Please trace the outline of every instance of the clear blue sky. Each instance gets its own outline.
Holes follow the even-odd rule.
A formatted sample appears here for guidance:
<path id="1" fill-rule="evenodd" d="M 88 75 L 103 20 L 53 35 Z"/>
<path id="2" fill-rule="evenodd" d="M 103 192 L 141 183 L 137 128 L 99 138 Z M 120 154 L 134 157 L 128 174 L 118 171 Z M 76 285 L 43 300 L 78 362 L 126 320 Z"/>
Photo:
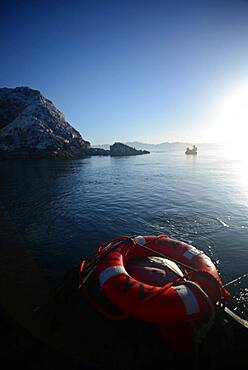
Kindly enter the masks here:
<path id="1" fill-rule="evenodd" d="M 1 53 L 0 64 L 0 85 L 10 87 L 25 85 L 38 89 L 65 113 L 67 120 L 93 144 L 135 140 L 154 142 L 183 140 L 208 141 L 204 134 L 206 127 L 214 121 L 220 103 L 231 90 L 247 82 L 248 72 L 248 2 L 243 0 L 183 1 L 134 1 L 93 1 L 13 1 L 1 1 L 0 24 Z"/>

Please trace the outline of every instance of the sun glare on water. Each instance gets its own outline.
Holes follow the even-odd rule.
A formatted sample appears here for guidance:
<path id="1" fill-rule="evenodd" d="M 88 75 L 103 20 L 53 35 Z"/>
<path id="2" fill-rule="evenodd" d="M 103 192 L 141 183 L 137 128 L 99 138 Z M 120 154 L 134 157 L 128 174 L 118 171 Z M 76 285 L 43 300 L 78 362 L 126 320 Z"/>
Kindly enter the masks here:
<path id="1" fill-rule="evenodd" d="M 219 117 L 216 123 L 214 133 L 217 140 L 221 142 L 226 146 L 227 154 L 230 152 L 235 158 L 239 157 L 248 160 L 248 115 L 248 86 L 247 86 L 234 91 L 224 100 L 223 104 L 221 104 Z"/>
<path id="2" fill-rule="evenodd" d="M 237 183 L 238 194 L 241 193 L 248 198 L 248 122 L 248 83 L 246 86 L 235 90 L 225 98 L 220 106 L 219 114 L 214 126 L 213 127 L 213 133 L 217 141 L 222 142 L 223 146 L 223 155 L 230 160 L 230 164 L 233 175 L 233 180 Z"/>
<path id="3" fill-rule="evenodd" d="M 230 167 L 229 171 L 232 175 L 232 180 L 236 183 L 237 194 L 243 194 L 247 200 L 248 198 L 248 82 L 242 87 L 234 89 L 226 95 L 218 105 L 215 116 L 216 117 L 206 129 L 205 134 L 206 141 L 220 143 L 218 155 L 225 157 Z"/>

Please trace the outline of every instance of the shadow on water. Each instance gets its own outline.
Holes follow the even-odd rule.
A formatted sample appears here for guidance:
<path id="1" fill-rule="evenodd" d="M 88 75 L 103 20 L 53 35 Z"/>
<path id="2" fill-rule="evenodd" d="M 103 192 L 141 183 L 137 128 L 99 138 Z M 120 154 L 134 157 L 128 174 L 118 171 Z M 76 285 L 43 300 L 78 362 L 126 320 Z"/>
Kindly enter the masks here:
<path id="1" fill-rule="evenodd" d="M 0 200 L 11 218 L 30 252 L 34 254 L 39 263 L 44 263 L 44 274 L 49 270 L 57 273 L 56 258 L 63 257 L 64 252 L 71 246 L 70 241 L 72 234 L 81 234 L 76 225 L 71 218 L 70 205 L 71 207 L 70 199 L 75 188 L 80 182 L 80 190 L 83 194 L 84 188 L 84 169 L 89 163 L 89 159 L 84 160 L 70 161 L 63 160 L 13 161 L 3 161 L 1 164 L 1 175 L 2 175 Z M 60 273 L 64 270 L 64 266 L 60 266 Z"/>

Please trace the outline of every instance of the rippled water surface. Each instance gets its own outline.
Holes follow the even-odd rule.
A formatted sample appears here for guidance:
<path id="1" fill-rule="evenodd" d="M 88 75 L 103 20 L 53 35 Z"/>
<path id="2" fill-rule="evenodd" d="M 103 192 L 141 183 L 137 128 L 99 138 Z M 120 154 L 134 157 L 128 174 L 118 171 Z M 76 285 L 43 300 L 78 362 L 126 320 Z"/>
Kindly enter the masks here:
<path id="1" fill-rule="evenodd" d="M 61 275 L 74 264 L 79 262 L 82 258 L 92 253 L 99 244 L 118 235 L 158 235 L 163 233 L 191 243 L 208 254 L 216 263 L 224 281 L 228 281 L 237 276 L 248 271 L 248 163 L 243 159 L 229 157 L 220 151 L 201 150 L 197 157 L 187 156 L 181 151 L 155 152 L 148 155 L 132 157 L 93 157 L 80 160 L 41 160 L 5 161 L 1 162 L 1 192 L 0 199 L 11 219 L 24 239 L 28 250 L 36 260 L 45 276 L 49 278 Z"/>

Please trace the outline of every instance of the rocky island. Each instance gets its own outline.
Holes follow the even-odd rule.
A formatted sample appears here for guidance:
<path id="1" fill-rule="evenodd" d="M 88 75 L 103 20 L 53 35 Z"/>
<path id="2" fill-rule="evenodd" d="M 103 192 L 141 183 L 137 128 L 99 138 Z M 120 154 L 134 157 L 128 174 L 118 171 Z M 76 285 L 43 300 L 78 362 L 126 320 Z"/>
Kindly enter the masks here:
<path id="1" fill-rule="evenodd" d="M 110 155 L 113 156 L 128 156 L 137 155 L 148 154 L 151 152 L 144 150 L 138 150 L 134 148 L 119 142 L 117 142 L 110 146 Z"/>
<path id="2" fill-rule="evenodd" d="M 137 150 L 121 143 L 116 143 L 110 147 L 110 151 L 98 148 L 92 148 L 89 141 L 85 140 L 78 131 L 73 128 L 66 120 L 64 114 L 57 109 L 51 101 L 46 98 L 37 90 L 32 89 L 28 87 L 18 87 L 14 88 L 0 88 L 0 158 L 45 158 L 49 157 L 62 158 L 80 158 L 85 156 L 98 155 L 111 155 L 116 156 L 146 154 L 150 152 Z"/>

